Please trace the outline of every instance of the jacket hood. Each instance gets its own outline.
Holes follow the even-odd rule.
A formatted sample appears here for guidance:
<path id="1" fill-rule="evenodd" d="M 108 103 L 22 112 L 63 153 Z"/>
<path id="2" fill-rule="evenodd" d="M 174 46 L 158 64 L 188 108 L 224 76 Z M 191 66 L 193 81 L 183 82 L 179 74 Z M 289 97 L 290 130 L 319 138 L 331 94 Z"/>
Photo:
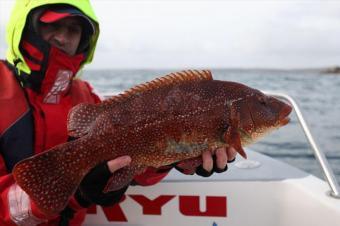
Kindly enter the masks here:
<path id="1" fill-rule="evenodd" d="M 93 21 L 95 25 L 95 34 L 91 37 L 89 45 L 89 51 L 86 60 L 83 62 L 82 67 L 92 61 L 95 49 L 99 34 L 99 24 L 96 16 L 91 5 L 89 0 L 16 0 L 15 6 L 12 10 L 11 17 L 7 26 L 6 35 L 6 40 L 8 45 L 7 56 L 7 60 L 10 64 L 15 65 L 19 72 L 24 72 L 30 75 L 31 70 L 25 61 L 19 47 L 27 19 L 27 17 L 31 11 L 37 8 L 42 6 L 46 6 L 54 4 L 67 4 L 77 8 L 81 11 Z"/>

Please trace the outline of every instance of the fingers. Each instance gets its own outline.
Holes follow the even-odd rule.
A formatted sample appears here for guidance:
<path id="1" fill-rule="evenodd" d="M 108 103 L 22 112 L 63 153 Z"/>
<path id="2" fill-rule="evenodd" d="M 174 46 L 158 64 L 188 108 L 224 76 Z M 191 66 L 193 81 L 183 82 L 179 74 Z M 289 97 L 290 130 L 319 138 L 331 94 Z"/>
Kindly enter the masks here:
<path id="1" fill-rule="evenodd" d="M 119 157 L 115 159 L 111 160 L 107 162 L 108 167 L 111 173 L 113 173 L 118 170 L 124 167 L 129 165 L 131 161 L 131 157 L 129 156 L 123 156 Z"/>
<path id="2" fill-rule="evenodd" d="M 236 149 L 232 148 L 234 147 L 231 147 L 227 148 L 227 156 L 228 162 L 233 162 L 235 160 L 237 153 Z"/>
<path id="3" fill-rule="evenodd" d="M 225 148 L 218 148 L 216 151 L 216 167 L 219 169 L 224 169 L 226 167 L 228 159 L 229 156 L 227 156 L 227 152 L 226 152 Z"/>
<path id="4" fill-rule="evenodd" d="M 211 172 L 212 171 L 214 162 L 213 163 L 212 153 L 210 151 L 206 151 L 202 154 L 202 158 L 203 162 L 202 165 L 203 169 L 204 169 L 209 172 Z"/>
<path id="5" fill-rule="evenodd" d="M 214 168 L 214 159 L 215 159 L 215 168 L 219 169 L 220 170 L 226 169 L 228 163 L 234 161 L 236 157 L 237 153 L 237 152 L 233 147 L 229 147 L 227 148 L 220 148 L 216 149 L 215 154 L 216 158 L 213 157 L 213 156 L 212 152 L 208 151 L 204 152 L 202 155 L 203 164 L 202 165 L 203 169 L 209 172 L 213 170 Z"/>

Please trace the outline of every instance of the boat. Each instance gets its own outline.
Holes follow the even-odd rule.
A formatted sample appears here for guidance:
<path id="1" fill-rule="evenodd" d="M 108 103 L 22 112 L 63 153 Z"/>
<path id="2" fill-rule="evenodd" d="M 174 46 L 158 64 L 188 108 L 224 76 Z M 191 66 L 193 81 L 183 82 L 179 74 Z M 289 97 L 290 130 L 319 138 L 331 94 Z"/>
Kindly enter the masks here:
<path id="1" fill-rule="evenodd" d="M 119 204 L 111 207 L 94 206 L 89 209 L 84 225 L 89 226 L 123 225 L 128 226 L 270 226 L 340 226 L 340 193 L 339 186 L 324 154 L 315 142 L 307 124 L 295 100 L 291 97 L 285 94 L 270 92 L 264 92 L 270 95 L 283 99 L 291 104 L 313 152 L 325 176 L 325 181 L 281 161 L 276 160 L 263 154 L 247 149 L 248 159 L 246 160 L 239 158 L 232 164 L 230 164 L 227 173 L 215 174 L 207 179 L 193 175 L 184 175 L 174 170 L 161 182 L 153 186 L 146 187 L 136 186 L 131 186 Z"/>

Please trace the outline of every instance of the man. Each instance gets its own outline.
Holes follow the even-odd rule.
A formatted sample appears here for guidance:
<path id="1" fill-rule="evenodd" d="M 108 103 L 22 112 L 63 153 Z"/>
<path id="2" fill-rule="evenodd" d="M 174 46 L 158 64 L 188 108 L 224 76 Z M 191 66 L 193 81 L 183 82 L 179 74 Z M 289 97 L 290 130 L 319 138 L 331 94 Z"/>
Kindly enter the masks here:
<path id="1" fill-rule="evenodd" d="M 6 61 L 0 61 L 0 192 L 0 225 L 81 225 L 85 217 L 86 210 L 91 204 L 106 205 L 112 205 L 118 202 L 128 187 L 105 194 L 102 191 L 111 175 L 117 170 L 129 164 L 131 160 L 129 156 L 123 156 L 98 165 L 86 176 L 65 209 L 59 214 L 55 216 L 47 216 L 42 213 L 30 198 L 15 182 L 11 173 L 14 166 L 20 160 L 42 152 L 56 145 L 66 142 L 72 138 L 67 135 L 66 121 L 69 110 L 74 106 L 80 103 L 99 103 L 99 99 L 87 82 L 75 78 L 78 71 L 86 64 L 91 62 L 94 52 L 99 33 L 99 27 L 96 17 L 88 0 L 77 1 L 71 0 L 63 0 L 61 5 L 57 0 L 17 0 L 12 16 L 7 28 L 7 40 L 9 47 Z M 226 170 L 227 162 L 235 158 L 236 152 L 231 149 L 226 151 L 221 149 L 216 151 L 216 159 L 209 151 L 203 154 L 203 165 L 194 170 L 198 175 L 209 176 L 214 172 L 222 172 Z M 156 183 L 166 176 L 173 166 L 168 166 L 161 169 L 148 169 L 142 174 L 135 177 L 133 183 L 139 185 L 151 185 Z M 181 171 L 181 163 L 174 166 Z"/>

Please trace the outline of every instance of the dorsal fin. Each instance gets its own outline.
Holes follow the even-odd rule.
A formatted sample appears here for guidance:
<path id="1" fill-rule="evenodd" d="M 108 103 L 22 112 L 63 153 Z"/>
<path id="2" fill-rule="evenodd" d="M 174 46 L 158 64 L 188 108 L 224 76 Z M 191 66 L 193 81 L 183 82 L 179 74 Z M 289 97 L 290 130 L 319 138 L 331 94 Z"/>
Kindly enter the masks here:
<path id="1" fill-rule="evenodd" d="M 103 102 L 104 104 L 114 102 L 119 102 L 123 101 L 132 96 L 152 90 L 163 87 L 190 82 L 200 81 L 207 80 L 213 80 L 212 75 L 210 70 L 185 70 L 178 72 L 172 73 L 162 77 L 154 79 L 152 81 L 141 84 L 129 89 L 122 93 L 107 100 Z"/>
<path id="2" fill-rule="evenodd" d="M 67 124 L 68 135 L 72 137 L 81 137 L 87 134 L 98 116 L 102 111 L 103 110 L 100 105 L 96 104 L 95 104 L 81 103 L 83 104 L 79 104 L 72 108 L 68 115 L 68 119 Z"/>
<path id="3" fill-rule="evenodd" d="M 132 96 L 152 90 L 160 88 L 177 84 L 182 84 L 187 82 L 191 82 L 207 80 L 212 80 L 212 73 L 208 70 L 186 70 L 184 71 L 172 73 L 167 75 L 142 84 L 136 86 L 127 90 L 121 94 L 120 94 L 102 102 L 102 104 L 80 104 L 72 109 L 68 116 L 68 135 L 74 137 L 81 137 L 87 134 L 98 116 L 105 108 L 106 105 L 112 107 L 112 104 L 121 102 L 127 99 Z"/>

